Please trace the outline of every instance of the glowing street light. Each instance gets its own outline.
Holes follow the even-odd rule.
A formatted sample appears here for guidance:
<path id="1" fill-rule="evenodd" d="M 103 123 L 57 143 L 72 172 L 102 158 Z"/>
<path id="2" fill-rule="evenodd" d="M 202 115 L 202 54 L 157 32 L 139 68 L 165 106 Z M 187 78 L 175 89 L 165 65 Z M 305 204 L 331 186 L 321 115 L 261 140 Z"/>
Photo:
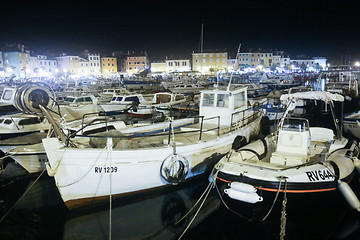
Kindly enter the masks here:
<path id="1" fill-rule="evenodd" d="M 360 67 L 360 62 L 357 61 L 355 64 L 356 67 Z"/>

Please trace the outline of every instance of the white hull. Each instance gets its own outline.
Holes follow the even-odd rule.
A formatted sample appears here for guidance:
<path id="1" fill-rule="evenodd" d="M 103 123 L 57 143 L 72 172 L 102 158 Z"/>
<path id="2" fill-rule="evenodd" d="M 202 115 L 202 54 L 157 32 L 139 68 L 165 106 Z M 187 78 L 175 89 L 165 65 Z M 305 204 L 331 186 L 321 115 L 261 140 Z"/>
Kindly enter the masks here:
<path id="1" fill-rule="evenodd" d="M 69 203 L 69 201 L 85 199 L 129 193 L 171 185 L 163 179 L 160 173 L 162 164 L 165 159 L 174 153 L 173 147 L 167 145 L 167 136 L 164 136 L 163 146 L 158 146 L 153 142 L 153 147 L 141 149 L 127 150 L 96 149 L 62 148 L 60 142 L 55 138 L 42 139 L 52 169 L 48 169 L 48 173 L 54 176 L 61 195 L 65 203 L 70 207 L 78 203 Z M 202 142 L 189 142 L 187 146 L 177 142 L 176 153 L 180 156 L 184 157 L 189 163 L 189 171 L 185 179 L 187 179 L 204 173 L 206 165 L 213 158 L 226 153 L 230 150 L 235 137 L 239 135 L 244 136 L 248 139 L 258 134 L 260 119 L 257 119 L 248 126 L 240 130 L 218 137 L 214 136 L 211 140 Z M 200 167 L 195 171 L 194 167 Z M 202 168 L 200 166 L 204 164 Z"/>

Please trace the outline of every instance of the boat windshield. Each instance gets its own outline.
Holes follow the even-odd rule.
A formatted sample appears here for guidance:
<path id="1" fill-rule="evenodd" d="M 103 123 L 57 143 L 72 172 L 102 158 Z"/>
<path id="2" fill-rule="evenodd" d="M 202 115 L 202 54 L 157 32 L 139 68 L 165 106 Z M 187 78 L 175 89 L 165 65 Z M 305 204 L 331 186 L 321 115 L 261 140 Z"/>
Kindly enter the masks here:
<path id="1" fill-rule="evenodd" d="M 300 132 L 309 131 L 309 124 L 307 120 L 305 119 L 285 119 L 285 120 L 281 128 L 282 130 L 293 131 Z"/>

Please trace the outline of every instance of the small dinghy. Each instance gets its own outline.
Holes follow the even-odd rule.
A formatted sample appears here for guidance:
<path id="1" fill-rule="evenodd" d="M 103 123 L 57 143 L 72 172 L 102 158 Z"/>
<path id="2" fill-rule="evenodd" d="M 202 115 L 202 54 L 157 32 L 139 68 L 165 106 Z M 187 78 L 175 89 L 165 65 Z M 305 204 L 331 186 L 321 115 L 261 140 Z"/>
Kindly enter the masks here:
<path id="1" fill-rule="evenodd" d="M 336 136 L 332 129 L 320 127 L 310 127 L 308 119 L 290 117 L 288 113 L 296 107 L 296 101 L 306 99 L 321 100 L 330 105 L 330 110 L 334 109 L 334 101 L 340 101 L 344 99 L 341 95 L 324 92 L 310 92 L 306 93 L 282 95 L 281 100 L 289 99 L 288 107 L 275 132 L 232 151 L 222 158 L 215 167 L 210 178 L 215 179 L 219 194 L 226 204 L 233 206 L 252 204 L 258 207 L 263 204 L 274 204 L 280 192 L 283 196 L 290 195 L 294 198 L 300 199 L 305 196 L 313 198 L 319 193 L 322 197 L 324 192 L 335 192 L 334 190 L 339 189 L 351 206 L 360 211 L 360 203 L 356 196 L 347 183 L 353 179 L 356 172 L 355 170 L 359 163 L 359 144 L 354 140 L 350 140 L 341 136 L 341 130 L 338 119 L 333 119 L 336 125 Z M 321 199 L 322 203 L 327 199 Z M 271 209 L 268 207 L 263 209 Z"/>

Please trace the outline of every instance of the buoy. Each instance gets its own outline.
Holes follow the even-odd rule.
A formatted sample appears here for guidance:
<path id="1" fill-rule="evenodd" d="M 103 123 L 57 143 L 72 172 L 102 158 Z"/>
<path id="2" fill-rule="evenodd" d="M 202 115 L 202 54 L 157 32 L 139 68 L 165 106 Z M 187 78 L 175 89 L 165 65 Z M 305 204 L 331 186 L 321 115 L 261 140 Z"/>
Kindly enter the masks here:
<path id="1" fill-rule="evenodd" d="M 356 195 L 355 194 L 347 183 L 340 180 L 338 180 L 338 187 L 340 191 L 343 195 L 351 207 L 355 209 L 359 212 L 360 212 L 360 202 Z"/>
<path id="2" fill-rule="evenodd" d="M 224 191 L 230 198 L 241 201 L 249 203 L 255 203 L 260 202 L 264 199 L 257 194 L 258 193 L 252 192 L 254 193 L 249 193 L 237 191 L 233 189 L 229 188 L 230 189 L 225 189 Z"/>
<path id="3" fill-rule="evenodd" d="M 235 190 L 238 191 L 246 193 L 253 193 L 257 191 L 257 189 L 252 186 L 252 185 L 244 183 L 238 182 L 233 182 L 229 184 L 230 188 Z"/>

